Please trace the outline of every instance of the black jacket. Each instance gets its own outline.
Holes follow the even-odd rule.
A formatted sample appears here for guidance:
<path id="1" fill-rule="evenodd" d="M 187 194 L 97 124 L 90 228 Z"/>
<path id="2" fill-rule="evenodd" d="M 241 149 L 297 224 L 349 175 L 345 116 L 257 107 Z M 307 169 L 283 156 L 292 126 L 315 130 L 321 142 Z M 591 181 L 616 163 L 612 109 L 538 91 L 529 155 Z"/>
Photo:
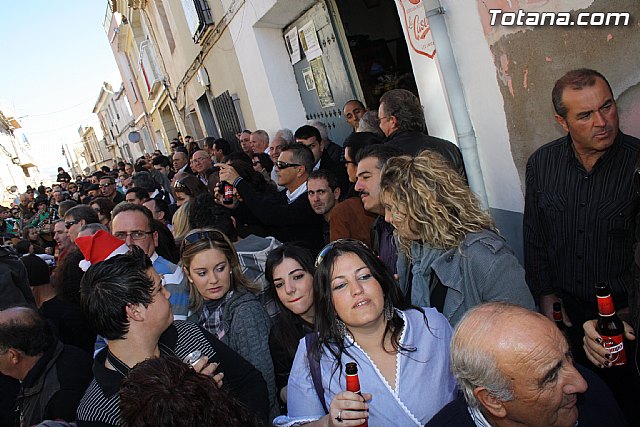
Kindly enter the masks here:
<path id="1" fill-rule="evenodd" d="M 84 392 L 92 377 L 91 365 L 92 361 L 91 355 L 73 346 L 66 346 L 59 341 L 43 354 L 43 355 L 29 372 L 22 383 L 17 399 L 16 420 L 15 426 L 23 425 L 28 426 L 37 424 L 45 420 L 61 419 L 69 422 L 74 421 L 77 407 Z M 22 415 L 22 423 L 19 422 Z"/>
<path id="2" fill-rule="evenodd" d="M 288 203 L 286 196 L 286 190 L 281 191 L 279 198 L 268 198 L 259 193 L 245 180 L 241 180 L 237 183 L 236 188 L 246 207 L 266 225 L 271 228 L 272 235 L 282 242 L 299 241 L 310 249 L 315 254 L 323 247 L 324 243 L 322 228 L 323 217 L 315 213 L 311 207 L 306 192 L 295 199 L 292 203 Z"/>
<path id="3" fill-rule="evenodd" d="M 579 412 L 578 419 L 578 427 L 623 427 L 628 426 L 611 392 L 602 380 L 594 373 L 588 369 L 576 364 L 576 368 L 588 383 L 588 388 L 585 393 L 578 395 L 577 407 Z M 461 396 L 442 408 L 424 427 L 476 427 L 469 413 L 465 398 Z"/>
<path id="4" fill-rule="evenodd" d="M 26 303 L 35 306 L 35 301 L 29 286 L 27 271 L 24 265 L 17 256 L 5 247 L 0 247 L 0 311 L 13 306 Z"/>
<path id="5" fill-rule="evenodd" d="M 386 138 L 385 142 L 398 148 L 405 154 L 415 156 L 424 150 L 429 150 L 438 153 L 451 163 L 452 167 L 466 180 L 466 172 L 462 156 L 459 148 L 449 141 L 431 136 L 422 132 L 414 131 L 401 131 L 397 130 Z"/>

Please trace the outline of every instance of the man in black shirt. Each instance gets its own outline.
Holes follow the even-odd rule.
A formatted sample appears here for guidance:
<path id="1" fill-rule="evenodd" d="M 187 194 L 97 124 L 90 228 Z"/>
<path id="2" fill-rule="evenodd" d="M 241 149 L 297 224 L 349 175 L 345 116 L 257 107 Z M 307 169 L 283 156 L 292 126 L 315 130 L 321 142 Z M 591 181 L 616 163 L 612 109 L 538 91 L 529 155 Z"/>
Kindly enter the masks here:
<path id="1" fill-rule="evenodd" d="M 129 254 L 119 255 L 91 266 L 85 274 L 81 284 L 83 309 L 98 333 L 108 340 L 108 346 L 97 354 L 93 368 L 95 378 L 89 386 L 78 408 L 78 426 L 120 426 L 119 391 L 121 381 L 136 364 L 152 357 L 175 356 L 182 360 L 198 351 L 205 357 L 193 365 L 194 369 L 205 374 L 214 375 L 213 379 L 220 385 L 221 379 L 220 373 L 224 371 L 224 388 L 266 422 L 270 410 L 266 384 L 260 373 L 244 359 L 199 326 L 188 322 L 173 321 L 168 292 L 163 288 L 163 281 L 151 266 L 149 258 L 138 248 L 134 246 Z"/>
<path id="2" fill-rule="evenodd" d="M 634 172 L 640 149 L 640 140 L 622 133 L 617 126 L 619 122 L 616 104 L 609 84 L 601 74 L 592 70 L 581 69 L 570 71 L 557 81 L 552 92 L 556 120 L 568 134 L 543 146 L 533 153 L 527 164 L 524 222 L 525 266 L 528 284 L 542 311 L 547 317 L 552 318 L 553 304 L 561 301 L 567 333 L 576 358 L 579 362 L 587 364 L 582 348 L 582 323 L 598 316 L 594 284 L 606 281 L 611 287 L 615 305 L 618 310 L 627 308 L 627 291 L 633 284 L 632 268 L 635 221 L 639 199 L 633 183 Z M 636 391 L 624 390 L 615 385 L 631 385 L 625 380 L 627 367 L 613 370 L 604 376 L 618 398 L 637 396 Z M 637 404 L 620 402 L 624 410 L 635 407 L 637 412 Z M 621 374 L 620 381 L 613 378 Z"/>

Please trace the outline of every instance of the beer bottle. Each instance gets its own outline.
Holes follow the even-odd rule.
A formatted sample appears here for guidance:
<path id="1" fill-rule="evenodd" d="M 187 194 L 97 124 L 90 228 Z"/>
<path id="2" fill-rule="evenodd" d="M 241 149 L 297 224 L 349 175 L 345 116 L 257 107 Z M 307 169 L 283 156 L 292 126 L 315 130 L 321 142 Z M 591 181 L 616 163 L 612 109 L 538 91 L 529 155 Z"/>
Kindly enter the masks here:
<path id="1" fill-rule="evenodd" d="M 626 357 L 623 340 L 624 332 L 624 327 L 622 322 L 616 314 L 610 288 L 608 284 L 604 282 L 595 284 L 598 308 L 598 318 L 596 328 L 597 332 L 601 335 L 603 341 L 602 344 L 608 350 L 611 355 L 610 362 L 612 366 L 622 366 L 626 364 Z"/>
<path id="2" fill-rule="evenodd" d="M 347 390 L 359 394 L 361 397 L 362 395 L 360 387 L 357 364 L 353 362 L 346 363 L 346 380 Z M 368 422 L 366 419 L 365 422 L 360 425 L 360 427 L 368 427 Z"/>
<path id="3" fill-rule="evenodd" d="M 233 204 L 233 192 L 234 186 L 225 181 L 221 181 L 219 185 L 218 191 L 223 195 L 223 204 Z"/>
<path id="4" fill-rule="evenodd" d="M 553 305 L 553 318 L 555 322 L 557 327 L 562 331 L 566 330 L 565 329 L 565 325 L 563 321 L 562 310 L 562 306 L 560 302 L 554 302 Z"/>

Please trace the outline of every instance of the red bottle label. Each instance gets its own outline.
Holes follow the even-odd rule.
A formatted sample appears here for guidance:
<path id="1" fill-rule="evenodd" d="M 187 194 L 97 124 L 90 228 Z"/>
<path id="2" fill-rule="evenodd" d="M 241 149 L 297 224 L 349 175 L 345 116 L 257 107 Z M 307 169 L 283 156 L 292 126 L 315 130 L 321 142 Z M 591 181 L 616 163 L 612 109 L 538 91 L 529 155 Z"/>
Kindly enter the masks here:
<path id="1" fill-rule="evenodd" d="M 224 197 L 227 198 L 232 198 L 233 196 L 233 186 L 229 185 L 225 185 L 224 190 Z"/>
<path id="2" fill-rule="evenodd" d="M 603 342 L 603 346 L 608 349 L 611 355 L 610 361 L 612 366 L 621 366 L 626 364 L 626 355 L 624 347 L 623 339 L 623 335 L 610 336 L 606 336 L 602 335 Z"/>
<path id="3" fill-rule="evenodd" d="M 599 314 L 603 316 L 610 316 L 615 314 L 615 309 L 611 295 L 603 297 L 597 295 L 597 301 Z"/>
<path id="4" fill-rule="evenodd" d="M 360 387 L 359 380 L 357 375 L 347 375 L 346 378 L 347 391 L 350 391 L 356 393 L 360 393 Z"/>
<path id="5" fill-rule="evenodd" d="M 558 312 L 554 311 L 553 313 L 553 317 L 554 321 L 563 321 L 562 312 Z"/>

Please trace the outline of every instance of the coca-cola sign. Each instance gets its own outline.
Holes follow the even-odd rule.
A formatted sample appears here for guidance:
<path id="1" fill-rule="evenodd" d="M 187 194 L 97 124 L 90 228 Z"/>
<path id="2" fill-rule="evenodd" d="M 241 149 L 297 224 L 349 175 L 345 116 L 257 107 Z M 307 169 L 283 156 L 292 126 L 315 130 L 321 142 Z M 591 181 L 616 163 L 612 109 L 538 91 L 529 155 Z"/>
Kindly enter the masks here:
<path id="1" fill-rule="evenodd" d="M 431 36 L 430 29 L 423 4 L 421 0 L 397 0 L 401 7 L 404 18 L 406 33 L 406 37 L 412 49 L 417 53 L 428 57 L 432 59 L 436 52 L 435 45 Z"/>

